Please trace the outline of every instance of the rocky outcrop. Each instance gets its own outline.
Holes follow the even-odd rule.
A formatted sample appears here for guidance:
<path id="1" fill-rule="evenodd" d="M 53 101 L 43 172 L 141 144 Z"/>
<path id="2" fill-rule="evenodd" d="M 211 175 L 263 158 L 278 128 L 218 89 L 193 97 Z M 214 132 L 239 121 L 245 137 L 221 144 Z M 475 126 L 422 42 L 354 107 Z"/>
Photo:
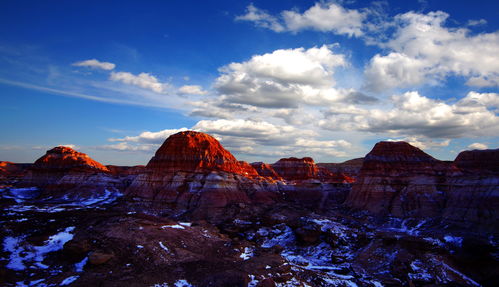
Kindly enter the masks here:
<path id="1" fill-rule="evenodd" d="M 360 209 L 364 209 L 377 214 L 391 214 L 397 216 L 435 216 L 440 214 L 446 203 L 445 193 L 447 189 L 446 176 L 452 171 L 452 166 L 448 163 L 439 161 L 415 147 L 405 142 L 381 142 L 376 144 L 370 153 L 366 155 L 359 175 L 347 199 L 346 205 Z"/>
<path id="2" fill-rule="evenodd" d="M 21 181 L 21 186 L 40 188 L 42 197 L 63 198 L 69 200 L 84 200 L 89 198 L 93 198 L 110 193 L 118 193 L 123 187 L 122 181 L 111 175 L 109 169 L 85 154 L 74 150 L 68 147 L 59 146 L 47 151 L 45 155 L 38 159 L 28 171 Z"/>
<path id="3" fill-rule="evenodd" d="M 448 177 L 447 181 L 449 186 L 449 190 L 447 194 L 448 200 L 443 215 L 445 219 L 471 226 L 478 224 L 493 228 L 499 224 L 499 148 L 492 150 L 483 150 L 463 151 L 455 158 L 454 165 L 460 172 L 452 176 Z"/>
<path id="4" fill-rule="evenodd" d="M 82 176 L 99 173 L 109 173 L 109 169 L 98 162 L 92 159 L 86 154 L 76 151 L 68 147 L 58 146 L 46 152 L 46 154 L 37 160 L 35 162 L 26 175 L 23 180 L 24 184 L 34 186 L 41 187 L 58 183 L 62 178 L 71 175 L 75 178 L 71 180 L 75 184 L 79 182 Z"/>
<path id="5" fill-rule="evenodd" d="M 348 177 L 355 179 L 359 173 L 363 163 L 364 158 L 358 158 L 350 160 L 340 163 L 317 163 L 318 168 L 323 168 L 328 170 L 334 174 L 342 174 Z"/>
<path id="6" fill-rule="evenodd" d="M 135 176 L 139 174 L 144 173 L 145 169 L 145 165 L 129 166 L 125 166 L 107 165 L 106 167 L 110 172 L 112 174 L 118 176 Z"/>
<path id="7" fill-rule="evenodd" d="M 357 209 L 366 210 L 379 215 L 390 214 L 399 217 L 442 217 L 446 220 L 473 225 L 481 225 L 486 226 L 497 223 L 499 206 L 499 175 L 495 170 L 498 164 L 497 157 L 498 150 L 484 151 L 467 151 L 460 154 L 454 162 L 439 161 L 419 149 L 404 142 L 381 142 L 376 144 L 372 151 L 366 156 L 359 175 L 346 201 L 346 205 Z"/>
<path id="8" fill-rule="evenodd" d="M 499 149 L 490 149 L 486 150 L 480 150 L 464 151 L 459 154 L 456 158 L 454 162 L 457 167 L 465 172 L 486 174 L 493 173 L 499 173 Z"/>
<path id="9" fill-rule="evenodd" d="M 334 173 L 326 168 L 317 165 L 312 158 L 308 157 L 300 158 L 291 157 L 289 158 L 284 158 L 271 165 L 271 168 L 281 177 L 287 181 L 300 182 L 313 180 L 325 183 L 350 183 L 354 181 L 354 179 L 342 173 Z"/>
<path id="10" fill-rule="evenodd" d="M 155 155 L 148 163 L 147 168 L 150 171 L 158 171 L 161 173 L 221 171 L 251 177 L 258 176 L 257 172 L 248 163 L 239 161 L 214 138 L 207 134 L 191 131 L 185 131 L 170 136 L 157 151 Z"/>
<path id="11" fill-rule="evenodd" d="M 276 163 L 272 164 L 272 168 L 277 172 L 277 174 L 286 180 L 290 181 L 295 180 L 301 180 L 314 179 L 318 178 L 319 174 L 319 169 L 315 164 L 313 159 L 309 157 L 299 158 L 292 157 L 288 158 L 284 158 L 277 161 Z"/>
<path id="12" fill-rule="evenodd" d="M 214 138 L 206 134 L 192 131 L 178 133 L 169 137 L 158 150 L 146 167 L 145 173 L 136 177 L 126 192 L 129 197 L 144 202 L 149 202 L 153 205 L 173 209 L 176 213 L 188 212 L 197 218 L 216 218 L 221 215 L 228 216 L 226 208 L 233 206 L 244 206 L 251 203 L 266 204 L 273 203 L 277 195 L 277 186 L 264 180 L 250 164 L 239 161 Z"/>
<path id="13" fill-rule="evenodd" d="M 253 162 L 255 163 L 251 163 L 251 165 L 257 172 L 260 176 L 276 180 L 283 180 L 283 179 L 273 168 L 270 164 L 268 164 L 261 162 Z"/>

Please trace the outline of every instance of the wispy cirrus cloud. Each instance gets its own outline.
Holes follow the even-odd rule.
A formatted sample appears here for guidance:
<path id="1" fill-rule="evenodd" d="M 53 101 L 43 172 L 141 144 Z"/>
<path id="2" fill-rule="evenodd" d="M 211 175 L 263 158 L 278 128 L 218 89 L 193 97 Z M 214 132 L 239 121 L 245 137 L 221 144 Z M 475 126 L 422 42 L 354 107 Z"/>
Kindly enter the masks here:
<path id="1" fill-rule="evenodd" d="M 117 66 L 113 63 L 109 62 L 102 62 L 96 59 L 88 59 L 90 60 L 86 60 L 73 63 L 72 66 L 82 67 L 86 67 L 100 69 L 110 71 L 108 70 L 112 70 Z"/>

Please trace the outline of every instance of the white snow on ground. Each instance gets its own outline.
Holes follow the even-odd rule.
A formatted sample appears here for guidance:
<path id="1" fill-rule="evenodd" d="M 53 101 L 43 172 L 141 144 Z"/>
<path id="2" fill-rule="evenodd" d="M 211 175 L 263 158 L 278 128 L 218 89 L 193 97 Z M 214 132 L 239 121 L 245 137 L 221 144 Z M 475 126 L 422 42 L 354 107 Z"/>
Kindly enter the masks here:
<path id="1" fill-rule="evenodd" d="M 263 236 L 268 236 L 264 241 L 261 246 L 264 248 L 270 248 L 276 245 L 287 246 L 295 241 L 295 236 L 291 228 L 284 224 L 280 224 L 273 227 L 274 228 L 263 227 L 258 230 L 257 233 Z"/>
<path id="2" fill-rule="evenodd" d="M 6 198 L 14 199 L 17 203 L 21 203 L 28 199 L 32 199 L 38 195 L 37 190 L 38 192 L 38 188 L 34 187 L 28 187 L 26 188 L 12 188 L 5 190 L 8 192 L 4 193 L 3 192 L 3 197 Z"/>
<path id="3" fill-rule="evenodd" d="M 139 249 L 143 249 L 145 247 L 141 245 L 137 245 L 135 246 Z"/>
<path id="4" fill-rule="evenodd" d="M 18 194 L 25 194 L 26 191 L 16 193 L 16 202 L 24 204 L 14 205 L 6 210 L 17 212 L 23 212 L 30 211 L 50 213 L 55 213 L 67 210 L 75 210 L 91 208 L 96 208 L 113 202 L 124 195 L 118 191 L 110 191 L 106 188 L 103 194 L 95 194 L 90 197 L 76 198 L 71 199 L 66 196 L 62 198 L 63 202 L 59 201 L 49 202 L 48 201 L 42 202 L 35 202 L 31 201 L 28 204 L 28 197 L 21 198 Z M 36 189 L 31 189 L 31 192 L 36 191 Z"/>
<path id="5" fill-rule="evenodd" d="M 185 229 L 185 227 L 181 225 L 177 224 L 175 225 L 165 225 L 160 227 L 163 229 L 169 228 L 180 229 Z"/>
<path id="6" fill-rule="evenodd" d="M 75 271 L 78 272 L 83 272 L 83 269 L 86 264 L 88 260 L 88 257 L 85 257 L 82 261 L 75 264 Z"/>
<path id="7" fill-rule="evenodd" d="M 401 220 L 397 218 L 393 218 L 390 224 L 393 225 L 401 225 L 398 227 L 391 226 L 383 229 L 391 231 L 403 233 L 413 236 L 418 236 L 420 233 L 419 229 L 428 221 L 424 220 L 423 220 L 419 222 L 413 227 L 408 226 L 408 225 L 412 219 L 405 219 L 401 221 Z"/>
<path id="8" fill-rule="evenodd" d="M 458 237 L 450 235 L 445 235 L 444 238 L 445 242 L 446 242 L 457 247 L 462 247 L 463 238 L 462 237 Z"/>
<path id="9" fill-rule="evenodd" d="M 77 280 L 80 277 L 76 275 L 75 276 L 71 276 L 63 280 L 60 284 L 60 286 L 65 286 L 70 284 Z"/>
<path id="10" fill-rule="evenodd" d="M 441 262 L 442 266 L 446 268 L 449 272 L 450 271 L 460 277 L 469 284 L 473 286 L 481 286 L 480 284 L 475 281 L 464 274 L 455 269 L 444 262 Z"/>
<path id="11" fill-rule="evenodd" d="M 242 258 L 244 260 L 249 260 L 252 256 L 253 258 L 254 252 L 253 254 L 254 249 L 249 247 L 245 247 L 243 252 L 240 254 L 240 258 Z"/>
<path id="12" fill-rule="evenodd" d="M 409 273 L 408 276 L 411 280 L 417 280 L 425 282 L 433 279 L 433 277 L 425 267 L 423 263 L 419 260 L 415 260 L 410 264 L 412 271 L 415 271 L 413 273 Z"/>
<path id="13" fill-rule="evenodd" d="M 191 227 L 192 223 L 188 222 L 179 222 L 179 225 L 187 227 Z"/>
<path id="14" fill-rule="evenodd" d="M 174 283 L 174 286 L 177 287 L 195 287 L 186 281 L 187 280 L 182 279 Z"/>
<path id="15" fill-rule="evenodd" d="M 171 251 L 160 241 L 159 242 L 160 247 L 168 253 Z"/>
<path id="16" fill-rule="evenodd" d="M 256 287 L 258 285 L 259 281 L 260 280 L 257 280 L 255 275 L 251 275 L 251 274 L 249 275 L 250 281 L 247 286 L 248 287 Z"/>
<path id="17" fill-rule="evenodd" d="M 24 241 L 25 237 L 5 237 L 3 244 L 4 251 L 10 253 L 9 262 L 6 267 L 13 270 L 23 270 L 27 268 L 27 264 L 31 268 L 40 268 L 45 269 L 49 267 L 42 263 L 46 254 L 61 250 L 64 244 L 73 238 L 73 234 L 71 234 L 75 227 L 67 227 L 65 230 L 49 237 L 42 246 L 34 246 Z"/>
<path id="18" fill-rule="evenodd" d="M 293 270 L 306 272 L 307 270 L 314 271 L 324 286 L 357 286 L 354 282 L 350 281 L 354 276 L 339 274 L 335 272 L 349 267 L 348 263 L 338 264 L 332 263 L 331 259 L 333 255 L 340 256 L 346 258 L 353 256 L 351 251 L 348 246 L 339 246 L 334 249 L 328 244 L 324 242 L 314 246 L 302 247 L 296 245 L 296 238 L 291 228 L 284 224 L 280 224 L 270 228 L 262 227 L 255 233 L 264 238 L 260 245 L 264 248 L 268 248 L 279 245 L 285 248 L 280 255 L 292 266 Z M 342 224 L 325 219 L 311 219 L 309 223 L 319 225 L 322 231 L 326 233 L 334 234 L 339 238 L 346 240 L 357 235 L 348 233 L 348 228 Z M 303 286 L 303 283 L 294 278 L 286 282 L 275 285 L 277 286 Z M 255 236 L 255 234 L 249 234 L 249 236 Z"/>
<path id="19" fill-rule="evenodd" d="M 45 287 L 50 286 L 42 282 L 46 280 L 44 279 L 40 279 L 31 281 L 30 282 L 26 284 L 25 282 L 27 281 L 22 281 L 16 282 L 16 287 Z"/>

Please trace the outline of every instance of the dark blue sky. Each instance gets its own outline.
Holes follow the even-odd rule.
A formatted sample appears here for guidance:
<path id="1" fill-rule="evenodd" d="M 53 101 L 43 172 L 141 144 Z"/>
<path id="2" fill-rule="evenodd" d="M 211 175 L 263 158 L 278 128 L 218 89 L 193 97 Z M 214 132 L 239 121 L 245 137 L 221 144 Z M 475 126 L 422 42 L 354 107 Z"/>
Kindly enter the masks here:
<path id="1" fill-rule="evenodd" d="M 0 1 L 0 122 L 0 160 L 32 162 L 53 145 L 72 145 L 104 163 L 129 164 L 144 164 L 167 135 L 181 128 L 191 128 L 215 134 L 239 159 L 273 161 L 284 156 L 313 156 L 318 161 L 340 161 L 365 154 L 376 141 L 389 139 L 410 141 L 439 158 L 451 159 L 461 150 L 471 148 L 497 148 L 498 103 L 499 5 L 497 1 L 391 1 L 373 3 L 366 1 L 126 1 Z M 112 68 L 103 68 L 99 63 L 114 64 Z"/>

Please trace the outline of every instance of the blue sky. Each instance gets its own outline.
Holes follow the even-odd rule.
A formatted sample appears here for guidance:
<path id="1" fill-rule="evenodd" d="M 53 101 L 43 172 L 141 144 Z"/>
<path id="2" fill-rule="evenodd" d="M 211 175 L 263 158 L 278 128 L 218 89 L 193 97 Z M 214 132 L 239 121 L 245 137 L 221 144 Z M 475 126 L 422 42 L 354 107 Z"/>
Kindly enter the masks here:
<path id="1" fill-rule="evenodd" d="M 406 140 L 440 159 L 453 159 L 461 149 L 497 148 L 499 127 L 499 18 L 497 1 L 429 1 L 55 1 L 1 1 L 0 6 L 0 124 L 0 161 L 33 162 L 52 146 L 69 145 L 106 164 L 145 164 L 168 135 L 184 129 L 194 129 L 212 134 L 240 160 L 273 162 L 282 157 L 295 156 L 311 156 L 318 162 L 337 162 L 365 155 L 379 140 Z"/>

